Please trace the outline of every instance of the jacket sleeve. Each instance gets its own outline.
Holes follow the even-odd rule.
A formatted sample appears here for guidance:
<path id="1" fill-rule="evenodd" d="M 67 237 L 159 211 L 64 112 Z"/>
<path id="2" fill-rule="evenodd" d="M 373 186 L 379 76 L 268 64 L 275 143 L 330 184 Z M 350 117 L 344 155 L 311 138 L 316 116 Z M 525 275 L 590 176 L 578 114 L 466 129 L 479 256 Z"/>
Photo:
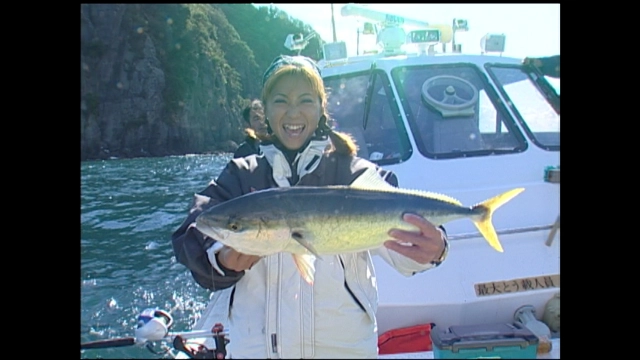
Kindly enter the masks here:
<path id="1" fill-rule="evenodd" d="M 237 184 L 239 183 L 235 175 L 233 162 L 230 162 L 217 180 L 213 181 L 200 193 L 195 194 L 187 217 L 177 230 L 171 236 L 173 250 L 177 261 L 189 269 L 195 281 L 202 287 L 213 291 L 230 287 L 234 284 L 244 275 L 244 271 L 238 272 L 223 268 L 224 276 L 216 271 L 211 264 L 206 250 L 215 244 L 215 240 L 201 233 L 195 226 L 195 218 L 207 209 L 216 204 L 241 195 L 241 190 Z"/>
<path id="2" fill-rule="evenodd" d="M 538 69 L 543 75 L 552 77 L 556 78 L 560 78 L 560 55 L 556 55 L 554 56 L 543 57 L 537 58 L 525 58 L 523 62 L 525 65 L 534 67 Z"/>

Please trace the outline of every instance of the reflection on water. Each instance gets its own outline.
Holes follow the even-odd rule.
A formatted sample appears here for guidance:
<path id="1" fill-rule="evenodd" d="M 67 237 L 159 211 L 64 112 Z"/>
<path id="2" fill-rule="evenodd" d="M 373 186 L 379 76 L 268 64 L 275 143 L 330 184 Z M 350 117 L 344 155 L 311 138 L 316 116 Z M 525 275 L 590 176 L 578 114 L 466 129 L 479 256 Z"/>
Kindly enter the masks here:
<path id="1" fill-rule="evenodd" d="M 175 322 L 172 331 L 185 331 L 191 328 L 206 305 L 210 293 L 197 285 L 185 267 L 175 261 L 169 237 L 186 216 L 189 203 L 194 193 L 203 189 L 209 181 L 217 177 L 231 157 L 230 153 L 219 155 L 196 155 L 83 162 L 81 168 L 81 342 L 134 336 L 137 316 L 146 308 L 159 308 L 171 312 Z M 133 346 L 120 348 L 83 350 L 81 358 L 159 358 L 142 347 Z"/>

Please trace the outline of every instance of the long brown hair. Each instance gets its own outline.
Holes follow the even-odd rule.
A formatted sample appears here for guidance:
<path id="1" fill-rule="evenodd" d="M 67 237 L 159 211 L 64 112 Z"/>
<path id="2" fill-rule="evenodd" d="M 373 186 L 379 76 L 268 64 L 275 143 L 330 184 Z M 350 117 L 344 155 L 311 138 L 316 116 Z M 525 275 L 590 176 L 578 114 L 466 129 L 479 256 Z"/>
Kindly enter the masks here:
<path id="1" fill-rule="evenodd" d="M 265 108 L 267 107 L 267 99 L 280 79 L 287 76 L 294 76 L 301 77 L 308 81 L 313 91 L 317 92 L 321 104 L 322 114 L 319 120 L 318 129 L 326 134 L 330 137 L 333 147 L 328 151 L 336 151 L 337 153 L 355 156 L 357 153 L 357 146 L 352 138 L 349 134 L 336 131 L 328 127 L 327 122 L 330 117 L 327 110 L 328 98 L 322 77 L 312 68 L 304 66 L 298 66 L 291 64 L 287 64 L 278 68 L 269 75 L 264 84 L 262 92 L 262 101 Z M 265 141 L 272 141 L 274 136 L 270 133 L 264 137 L 259 137 Z"/>

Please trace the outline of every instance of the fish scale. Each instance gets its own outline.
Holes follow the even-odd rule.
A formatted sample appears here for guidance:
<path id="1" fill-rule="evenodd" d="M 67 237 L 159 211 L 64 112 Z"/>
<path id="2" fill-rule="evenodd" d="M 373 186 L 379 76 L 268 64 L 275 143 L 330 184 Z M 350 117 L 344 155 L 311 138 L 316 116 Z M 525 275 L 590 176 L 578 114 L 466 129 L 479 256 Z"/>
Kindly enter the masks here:
<path id="1" fill-rule="evenodd" d="M 289 217 L 288 223 L 292 231 L 298 230 L 310 242 L 319 255 L 368 250 L 378 247 L 385 241 L 392 238 L 386 234 L 390 228 L 410 230 L 417 230 L 415 226 L 402 221 L 402 213 L 412 212 L 423 216 L 436 225 L 459 218 L 470 216 L 473 210 L 432 199 L 403 194 L 384 192 L 373 193 L 369 190 L 355 189 L 346 187 L 308 188 L 298 187 L 293 195 L 298 201 L 298 206 L 290 211 L 283 211 L 282 218 Z M 303 254 L 308 251 L 297 242 L 291 242 L 284 251 Z"/>

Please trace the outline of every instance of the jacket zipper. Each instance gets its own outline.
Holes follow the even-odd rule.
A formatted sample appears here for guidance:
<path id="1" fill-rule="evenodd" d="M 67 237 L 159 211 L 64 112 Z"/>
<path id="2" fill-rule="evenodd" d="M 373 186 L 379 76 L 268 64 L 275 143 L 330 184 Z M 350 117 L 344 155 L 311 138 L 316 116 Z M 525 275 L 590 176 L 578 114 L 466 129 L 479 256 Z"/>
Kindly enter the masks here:
<path id="1" fill-rule="evenodd" d="M 233 289 L 231 291 L 228 308 L 228 313 L 231 314 L 231 312 L 233 304 L 235 292 L 236 288 L 234 284 L 233 287 Z"/>
<path id="2" fill-rule="evenodd" d="M 343 269 L 344 272 L 345 270 L 344 278 L 345 276 L 344 285 L 344 286 L 354 300 L 361 309 L 366 313 L 366 310 L 362 304 L 355 295 L 349 287 L 346 280 L 346 272 L 344 264 L 342 258 L 338 256 L 339 259 Z"/>
<path id="3" fill-rule="evenodd" d="M 271 339 L 272 353 L 277 353 L 277 335 L 274 333 L 271 334 Z"/>

